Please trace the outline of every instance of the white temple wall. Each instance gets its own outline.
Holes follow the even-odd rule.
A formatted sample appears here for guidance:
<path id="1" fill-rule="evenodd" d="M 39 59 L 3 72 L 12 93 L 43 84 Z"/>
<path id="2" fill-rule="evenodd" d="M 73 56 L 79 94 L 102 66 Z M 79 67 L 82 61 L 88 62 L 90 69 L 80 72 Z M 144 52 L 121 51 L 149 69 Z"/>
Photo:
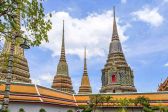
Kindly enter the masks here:
<path id="1" fill-rule="evenodd" d="M 46 112 L 67 112 L 69 110 L 73 110 L 73 112 L 76 112 L 77 108 L 73 107 L 63 106 L 48 104 L 32 103 L 15 102 L 10 102 L 9 108 L 10 112 L 19 112 L 19 109 L 22 108 L 26 111 L 24 112 L 40 112 L 38 111 L 42 108 L 46 110 Z M 119 108 L 117 107 L 110 107 L 106 108 L 98 108 L 97 107 L 96 112 L 118 112 L 119 110 Z M 143 112 L 143 111 L 142 107 L 130 107 L 126 109 L 128 110 L 126 111 L 131 112 Z M 154 112 L 158 112 L 160 111 L 156 111 Z"/>
<path id="2" fill-rule="evenodd" d="M 26 103 L 20 102 L 22 103 L 16 102 L 10 102 L 9 108 L 10 112 L 18 112 L 20 108 L 22 108 L 26 111 L 24 112 L 39 112 L 40 109 L 43 108 L 47 111 L 45 112 L 67 112 L 67 110 L 73 110 L 75 112 L 75 107 L 62 106 L 49 104 L 32 103 Z"/>

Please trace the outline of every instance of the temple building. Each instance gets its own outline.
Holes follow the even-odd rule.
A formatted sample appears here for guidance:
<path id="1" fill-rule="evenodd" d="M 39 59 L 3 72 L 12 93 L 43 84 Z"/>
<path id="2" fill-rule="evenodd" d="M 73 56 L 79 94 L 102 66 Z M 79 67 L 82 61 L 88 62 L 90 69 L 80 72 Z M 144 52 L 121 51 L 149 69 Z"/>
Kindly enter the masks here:
<path id="1" fill-rule="evenodd" d="M 129 65 L 127 64 L 122 48 L 117 29 L 117 26 L 115 16 L 115 9 L 114 11 L 113 32 L 107 61 L 102 71 L 102 86 L 100 92 L 102 93 L 92 94 L 92 89 L 91 87 L 87 70 L 87 65 L 86 50 L 85 48 L 84 55 L 84 67 L 81 83 L 78 94 L 74 92 L 70 75 L 69 76 L 68 65 L 66 59 L 65 51 L 64 32 L 64 20 L 63 25 L 61 53 L 60 59 L 57 67 L 57 71 L 55 76 L 53 80 L 52 87 L 50 88 L 35 84 L 31 84 L 29 70 L 26 58 L 24 56 L 24 50 L 18 45 L 15 46 L 14 59 L 14 63 L 12 77 L 12 81 L 14 81 L 10 84 L 9 95 L 9 108 L 8 108 L 10 112 L 20 112 L 21 108 L 25 112 L 39 112 L 42 108 L 47 112 L 67 112 L 71 111 L 76 112 L 83 107 L 88 107 L 89 103 L 95 103 L 91 101 L 92 97 L 96 96 L 102 96 L 106 97 L 109 96 L 113 99 L 108 100 L 110 101 L 105 100 L 102 102 L 96 100 L 96 106 L 93 106 L 96 112 L 117 112 L 124 108 L 128 112 L 141 112 L 148 108 L 142 106 L 142 105 L 130 102 L 131 101 L 136 101 L 137 98 L 147 98 L 148 102 L 152 108 L 156 106 L 158 108 L 154 108 L 156 112 L 161 111 L 155 109 L 162 109 L 159 107 L 168 107 L 168 78 L 161 84 L 157 92 L 138 93 L 134 85 L 134 77 L 133 72 Z M 0 107 L 5 98 L 6 82 L 7 70 L 7 66 L 9 54 L 11 47 L 11 42 L 6 40 L 3 49 L 2 53 L 0 55 Z M 128 104 L 120 104 L 126 101 L 127 98 L 129 100 Z M 94 76 L 97 77 L 97 75 Z"/>
<path id="2" fill-rule="evenodd" d="M 108 57 L 107 61 L 104 68 L 102 70 L 102 86 L 100 92 L 103 93 L 109 93 L 128 92 L 135 92 L 137 91 L 134 85 L 134 77 L 133 72 L 130 67 L 127 63 L 123 52 L 121 44 L 118 33 L 117 28 L 116 20 L 115 15 L 115 10 L 114 8 L 114 13 L 113 26 L 112 41 L 111 39 L 110 45 Z"/>
<path id="3" fill-rule="evenodd" d="M 164 82 L 159 85 L 158 91 L 168 91 L 168 76 L 167 78 Z"/>
<path id="4" fill-rule="evenodd" d="M 62 91 L 70 93 L 74 93 L 71 80 L 71 77 L 69 76 L 68 65 L 66 61 L 65 50 L 64 35 L 64 20 L 63 23 L 63 29 L 62 40 L 61 55 L 58 66 L 57 67 L 57 72 L 55 76 L 53 81 L 52 88 Z"/>
<path id="5" fill-rule="evenodd" d="M 80 85 L 78 94 L 91 94 L 92 93 L 92 89 L 90 85 L 89 77 L 87 72 L 87 68 L 86 55 L 86 49 L 85 47 L 84 58 L 84 69 L 82 78 L 81 83 L 81 87 Z"/>
<path id="6" fill-rule="evenodd" d="M 46 112 L 66 112 L 69 110 L 73 110 L 73 112 L 76 112 L 79 108 L 83 106 L 87 106 L 90 99 L 90 96 L 99 95 L 105 96 L 108 94 L 78 94 L 76 95 L 50 88 L 45 87 L 38 85 L 32 84 L 26 83 L 28 84 L 22 83 L 12 83 L 11 85 L 11 89 L 9 109 L 12 112 L 19 112 L 19 109 L 22 108 L 27 112 L 38 112 L 42 108 L 46 110 Z M 168 106 L 168 92 L 154 92 L 150 93 L 133 93 L 109 94 L 113 99 L 132 99 L 132 100 L 140 96 L 145 96 L 143 97 L 149 98 L 150 105 L 153 106 Z M 112 102 L 114 103 L 104 104 L 103 106 L 104 112 L 117 112 L 121 107 L 120 105 L 116 105 L 117 103 Z M 133 105 L 129 106 L 123 107 L 128 109 L 128 112 L 143 112 L 143 107 L 138 105 Z M 0 103 L 3 99 L 3 92 L 5 89 L 5 85 L 1 83 L 0 88 Z M 96 112 L 102 112 L 102 105 L 98 105 Z"/>

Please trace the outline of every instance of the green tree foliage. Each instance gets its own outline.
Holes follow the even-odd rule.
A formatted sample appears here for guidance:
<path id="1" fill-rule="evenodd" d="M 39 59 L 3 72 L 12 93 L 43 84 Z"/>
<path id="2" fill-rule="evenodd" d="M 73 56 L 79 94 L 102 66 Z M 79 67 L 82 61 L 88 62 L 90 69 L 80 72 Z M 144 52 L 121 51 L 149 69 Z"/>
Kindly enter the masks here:
<path id="1" fill-rule="evenodd" d="M 100 101 L 102 108 L 102 111 L 104 112 L 104 108 L 103 107 L 106 106 L 108 107 L 109 105 L 110 102 L 111 104 L 112 98 L 110 95 L 107 95 L 103 96 L 103 94 L 100 98 Z"/>
<path id="2" fill-rule="evenodd" d="M 48 112 L 44 109 L 42 108 L 38 111 L 41 112 Z"/>
<path id="3" fill-rule="evenodd" d="M 94 95 L 90 96 L 90 101 L 89 101 L 87 106 L 82 106 L 79 108 L 84 110 L 81 112 L 90 112 L 94 111 L 95 112 L 97 107 L 101 108 L 102 106 L 102 111 L 104 112 L 103 107 L 106 106 L 108 107 L 109 103 L 113 103 L 114 106 L 118 106 L 119 107 L 118 112 L 128 112 L 127 107 L 134 105 L 137 106 L 141 106 L 143 107 L 143 111 L 146 112 L 153 112 L 157 111 L 164 112 L 168 112 L 168 107 L 160 106 L 151 106 L 149 102 L 149 98 L 142 96 L 140 96 L 135 99 L 129 99 L 125 98 L 121 99 L 113 99 L 110 95 L 106 95 L 96 94 L 98 95 Z"/>
<path id="4" fill-rule="evenodd" d="M 97 106 L 101 106 L 103 112 L 104 112 L 104 109 L 103 108 L 105 105 L 108 106 L 112 99 L 113 98 L 109 95 L 102 95 L 98 94 L 96 95 L 90 96 L 90 102 L 89 100 L 90 104 L 89 102 L 90 107 L 89 109 L 92 110 L 90 109 L 91 107 L 94 112 L 95 112 L 97 107 Z"/>
<path id="5" fill-rule="evenodd" d="M 93 105 L 91 104 L 86 105 L 88 106 L 83 106 L 83 105 L 78 108 L 82 109 L 82 112 L 92 112 L 93 109 Z"/>
<path id="6" fill-rule="evenodd" d="M 135 106 L 136 105 L 140 104 L 139 105 L 143 106 L 143 111 L 146 112 L 153 112 L 157 111 L 162 112 L 168 112 L 168 107 L 162 106 L 151 106 L 149 102 L 149 99 L 143 96 L 139 96 L 141 97 L 137 97 L 134 101 Z"/>
<path id="7" fill-rule="evenodd" d="M 20 20 L 21 27 L 24 29 L 22 33 L 21 34 L 24 38 L 28 39 L 31 45 L 35 46 L 36 45 L 40 45 L 42 41 L 44 41 L 48 42 L 48 37 L 47 33 L 51 28 L 51 21 L 48 19 L 45 19 L 44 9 L 42 4 L 43 2 L 43 0 L 0 0 L 0 39 L 4 37 L 11 36 L 18 34 L 19 33 L 15 31 L 20 31 L 20 26 L 18 23 L 18 19 L 15 18 L 19 18 Z M 51 16 L 50 14 L 48 17 L 49 19 L 49 16 Z M 19 15 L 21 16 L 18 16 Z"/>
<path id="8" fill-rule="evenodd" d="M 98 104 L 102 103 L 101 99 L 102 101 L 102 95 L 97 94 L 97 95 L 90 96 L 90 104 L 94 105 L 93 106 L 93 111 L 95 112 L 96 110 L 96 106 L 97 108 Z"/>
<path id="9" fill-rule="evenodd" d="M 161 112 L 168 112 L 168 107 L 162 106 L 156 106 L 152 107 L 152 110 L 155 110 Z"/>
<path id="10" fill-rule="evenodd" d="M 110 102 L 111 104 L 112 98 L 110 95 L 106 95 L 104 98 L 104 100 L 107 104 L 106 106 L 110 105 L 109 104 Z"/>
<path id="11" fill-rule="evenodd" d="M 83 112 L 92 112 L 92 109 L 90 108 L 88 108 L 82 111 Z"/>
<path id="12" fill-rule="evenodd" d="M 144 112 L 154 112 L 154 110 L 149 107 L 144 106 L 143 109 Z"/>
<path id="13" fill-rule="evenodd" d="M 0 110 L 0 112 L 11 112 L 8 110 Z"/>
<path id="14" fill-rule="evenodd" d="M 130 105 L 130 103 L 131 103 L 129 99 L 125 98 L 124 99 L 120 99 L 117 101 L 119 106 L 125 107 Z"/>
<path id="15" fill-rule="evenodd" d="M 72 110 L 68 110 L 67 112 L 74 112 Z"/>
<path id="16" fill-rule="evenodd" d="M 119 108 L 118 112 L 128 112 L 127 109 L 123 108 Z"/>
<path id="17" fill-rule="evenodd" d="M 20 107 L 19 112 L 25 112 L 25 111 L 22 107 L 21 109 Z"/>
<path id="18" fill-rule="evenodd" d="M 120 108 L 119 108 L 118 112 L 127 112 L 127 108 L 125 108 L 131 104 L 131 100 L 126 98 L 123 99 L 121 99 L 117 100 L 118 106 L 122 107 Z"/>
<path id="19" fill-rule="evenodd" d="M 143 106 L 149 107 L 150 106 L 149 99 L 143 96 L 140 96 L 136 98 L 135 101 L 135 105 L 138 105 L 139 104 Z"/>
<path id="20" fill-rule="evenodd" d="M 79 105 L 78 108 L 80 109 L 84 109 L 88 106 L 84 105 Z"/>
<path id="21" fill-rule="evenodd" d="M 135 101 L 135 105 L 139 105 L 138 104 L 142 106 L 143 106 L 143 111 L 146 112 L 153 112 L 153 111 L 150 105 L 149 100 L 149 99 L 143 96 L 140 96 L 136 98 Z"/>

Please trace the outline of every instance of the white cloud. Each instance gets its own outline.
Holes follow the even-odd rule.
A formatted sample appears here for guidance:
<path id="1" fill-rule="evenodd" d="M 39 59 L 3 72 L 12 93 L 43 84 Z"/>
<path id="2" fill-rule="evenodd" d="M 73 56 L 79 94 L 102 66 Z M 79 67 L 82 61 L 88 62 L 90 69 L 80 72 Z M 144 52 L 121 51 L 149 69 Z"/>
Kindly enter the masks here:
<path id="1" fill-rule="evenodd" d="M 60 50 L 62 34 L 62 20 L 65 20 L 65 36 L 66 50 L 66 54 L 70 54 L 80 56 L 78 57 L 83 57 L 83 51 L 85 46 L 87 47 L 88 53 L 88 57 L 99 56 L 105 56 L 105 52 L 108 52 L 109 45 L 111 38 L 113 18 L 113 12 L 114 11 L 110 10 L 100 14 L 94 13 L 89 14 L 87 17 L 83 18 L 75 18 L 70 16 L 68 12 L 53 12 L 51 20 L 53 24 L 52 29 L 53 30 L 50 30 L 48 34 L 49 38 L 49 43 L 43 43 L 41 47 L 46 48 L 53 52 L 53 56 L 58 55 L 60 55 Z M 120 38 L 122 42 L 128 39 L 128 37 L 124 34 L 125 30 L 130 26 L 127 24 L 123 26 L 118 25 L 118 27 Z M 119 21 L 119 18 L 117 18 L 117 21 Z"/>
<path id="2" fill-rule="evenodd" d="M 168 0 L 164 0 L 164 2 L 168 2 Z"/>
<path id="3" fill-rule="evenodd" d="M 78 93 L 80 85 L 81 85 L 81 77 L 74 77 L 72 78 L 71 78 L 73 86 L 74 91 L 77 93 Z"/>
<path id="4" fill-rule="evenodd" d="M 121 0 L 121 3 L 125 4 L 127 1 L 128 0 Z"/>
<path id="5" fill-rule="evenodd" d="M 47 84 L 45 83 L 51 84 L 53 80 L 53 75 L 52 75 L 49 73 L 45 73 L 41 75 L 40 76 L 31 78 L 32 79 L 32 83 L 35 84 L 41 85 L 43 83 Z"/>
<path id="6" fill-rule="evenodd" d="M 156 27 L 162 24 L 162 23 L 164 19 L 159 13 L 158 10 L 158 8 L 154 8 L 152 9 L 145 7 L 143 9 L 136 11 L 132 13 L 138 21 L 139 20 L 140 20 L 147 23 L 151 24 L 151 25 Z"/>
<path id="7" fill-rule="evenodd" d="M 31 78 L 33 84 L 41 85 L 41 81 L 39 79 L 35 79 Z"/>
<path id="8" fill-rule="evenodd" d="M 163 66 L 168 67 L 168 62 Z"/>
<path id="9" fill-rule="evenodd" d="M 52 83 L 53 79 L 53 75 L 49 74 L 51 73 L 47 73 L 42 75 L 41 75 L 40 79 L 43 81 L 47 82 L 48 83 Z"/>
<path id="10" fill-rule="evenodd" d="M 155 53 L 166 52 L 168 51 L 168 46 L 166 46 L 167 44 L 168 39 L 167 37 L 164 37 L 160 38 L 156 38 L 158 39 L 152 38 L 152 40 L 150 39 L 145 39 L 145 40 L 138 43 L 131 44 L 128 48 L 127 46 L 126 52 L 127 56 L 132 57 L 143 56 Z M 138 51 L 139 52 L 134 52 L 134 51 Z"/>

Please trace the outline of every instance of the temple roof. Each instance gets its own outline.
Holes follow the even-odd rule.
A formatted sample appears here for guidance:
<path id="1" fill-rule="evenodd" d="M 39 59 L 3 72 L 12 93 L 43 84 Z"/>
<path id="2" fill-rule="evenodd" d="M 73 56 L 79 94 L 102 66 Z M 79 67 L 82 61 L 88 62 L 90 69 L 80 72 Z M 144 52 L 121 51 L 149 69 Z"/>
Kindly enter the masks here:
<path id="1" fill-rule="evenodd" d="M 68 106 L 73 106 L 86 105 L 89 100 L 89 96 L 95 95 L 97 94 L 87 94 L 75 95 L 60 91 L 59 91 L 55 89 L 48 88 L 41 86 L 33 84 L 23 83 L 12 83 L 11 88 L 10 102 L 24 102 L 41 103 L 50 104 Z M 149 98 L 151 102 L 150 101 L 151 105 L 161 105 L 168 106 L 168 92 L 155 92 L 151 93 L 131 93 L 105 94 L 100 94 L 103 95 L 109 95 L 113 97 L 113 99 L 122 99 L 127 98 L 134 99 L 138 97 L 139 96 L 143 96 Z M 0 100 L 3 100 L 3 92 L 5 88 L 4 84 L 1 84 L 0 87 Z M 112 104 L 111 106 L 113 106 Z"/>
<path id="2" fill-rule="evenodd" d="M 104 93 L 106 94 L 100 94 L 106 96 L 107 96 L 107 95 L 112 97 L 112 99 L 134 99 L 140 96 L 145 96 L 143 97 L 149 98 L 150 105 L 155 106 L 168 106 L 168 92 L 155 92 L 151 93 L 116 93 L 118 94 L 114 93 L 115 94 L 111 93 L 109 94 Z M 97 94 L 79 94 L 81 95 L 77 94 L 79 95 L 75 95 L 75 99 L 76 99 L 78 105 L 87 105 L 87 101 L 89 101 L 91 95 L 92 96 Z M 107 105 L 110 106 L 117 106 L 115 105 L 114 104 L 114 103 Z"/>
<path id="3" fill-rule="evenodd" d="M 168 91 L 168 76 L 167 78 L 164 82 L 159 85 L 158 91 Z"/>
<path id="4" fill-rule="evenodd" d="M 48 103 L 52 104 L 61 105 L 76 106 L 76 104 L 74 100 L 74 98 L 72 94 L 69 94 L 65 92 L 59 91 L 57 90 L 44 87 L 38 85 L 30 84 L 13 83 L 11 86 L 11 90 L 10 101 L 27 102 L 32 102 L 36 103 L 39 102 L 44 103 Z M 3 98 L 2 91 L 4 91 L 5 87 L 3 83 L 1 86 L 0 84 L 0 100 L 4 99 Z"/>

